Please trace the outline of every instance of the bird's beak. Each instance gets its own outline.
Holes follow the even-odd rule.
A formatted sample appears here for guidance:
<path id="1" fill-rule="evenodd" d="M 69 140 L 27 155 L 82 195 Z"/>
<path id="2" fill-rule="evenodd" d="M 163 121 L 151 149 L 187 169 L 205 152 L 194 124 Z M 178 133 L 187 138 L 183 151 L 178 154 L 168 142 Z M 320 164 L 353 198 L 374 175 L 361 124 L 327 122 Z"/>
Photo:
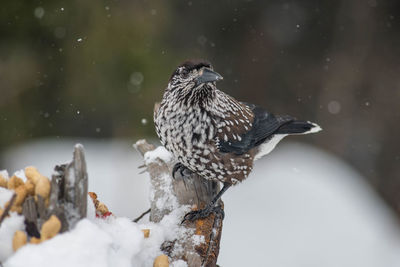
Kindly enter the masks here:
<path id="1" fill-rule="evenodd" d="M 218 81 L 223 79 L 223 77 L 219 74 L 208 68 L 204 68 L 200 70 L 199 76 L 195 79 L 196 83 L 196 85 L 198 85 L 206 83 Z"/>

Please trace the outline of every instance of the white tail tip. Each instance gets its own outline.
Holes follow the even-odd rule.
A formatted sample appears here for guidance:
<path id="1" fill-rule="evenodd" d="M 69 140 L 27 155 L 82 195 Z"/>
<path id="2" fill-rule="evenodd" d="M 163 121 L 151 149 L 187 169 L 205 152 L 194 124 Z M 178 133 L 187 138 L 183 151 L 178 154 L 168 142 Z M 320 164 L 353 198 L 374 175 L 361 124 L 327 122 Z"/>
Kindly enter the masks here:
<path id="1" fill-rule="evenodd" d="M 311 124 L 315 127 L 311 128 L 311 130 L 304 133 L 307 133 L 305 134 L 312 133 L 316 133 L 322 131 L 322 128 L 318 125 L 315 123 L 313 123 L 309 121 L 307 122 Z"/>

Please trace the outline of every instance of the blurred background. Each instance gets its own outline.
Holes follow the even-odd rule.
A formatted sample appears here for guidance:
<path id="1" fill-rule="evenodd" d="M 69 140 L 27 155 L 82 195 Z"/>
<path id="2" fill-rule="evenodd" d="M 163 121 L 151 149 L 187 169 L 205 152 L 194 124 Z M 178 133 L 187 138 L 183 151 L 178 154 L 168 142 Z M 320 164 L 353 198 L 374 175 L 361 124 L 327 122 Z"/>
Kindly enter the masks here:
<path id="1" fill-rule="evenodd" d="M 51 159 L 55 158 L 48 146 L 63 148 L 71 144 L 65 160 L 69 160 L 73 142 L 88 142 L 89 147 L 95 143 L 105 149 L 102 160 L 114 166 L 119 164 L 106 152 L 110 142 L 126 141 L 119 149 L 133 152 L 130 145 L 140 138 L 155 138 L 152 116 L 154 103 L 160 100 L 169 77 L 178 64 L 189 58 L 207 58 L 225 79 L 218 85 L 220 89 L 241 100 L 258 104 L 275 113 L 288 114 L 319 123 L 325 131 L 315 135 L 292 137 L 289 141 L 307 143 L 324 151 L 354 168 L 360 177 L 396 216 L 400 219 L 400 147 L 398 140 L 400 133 L 400 63 L 400 2 L 395 0 L 285 1 L 272 0 L 266 1 L 137 1 L 120 0 L 100 1 L 96 0 L 76 1 L 18 1 L 4 0 L 0 6 L 0 168 L 12 172 L 25 166 L 15 164 L 33 164 L 38 156 Z M 18 161 L 22 156 L 27 161 Z"/>

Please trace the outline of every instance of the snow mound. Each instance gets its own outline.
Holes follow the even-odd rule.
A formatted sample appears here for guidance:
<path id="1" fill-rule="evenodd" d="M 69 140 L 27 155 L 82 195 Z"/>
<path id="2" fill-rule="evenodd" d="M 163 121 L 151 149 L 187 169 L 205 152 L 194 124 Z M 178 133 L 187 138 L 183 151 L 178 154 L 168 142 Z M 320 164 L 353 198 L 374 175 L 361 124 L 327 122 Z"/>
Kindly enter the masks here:
<path id="1" fill-rule="evenodd" d="M 147 152 L 144 155 L 144 159 L 147 165 L 148 164 L 151 162 L 154 162 L 157 158 L 165 162 L 170 162 L 173 158 L 172 154 L 168 151 L 162 146 L 160 146 L 155 149 L 155 150 Z"/>
<path id="2" fill-rule="evenodd" d="M 52 239 L 37 245 L 29 244 L 24 246 L 5 262 L 4 266 L 9 267 L 27 266 L 27 261 L 31 267 L 55 266 L 62 267 L 79 266 L 108 267 L 111 262 L 113 266 L 142 266 L 140 262 L 135 258 L 142 249 L 144 242 L 143 233 L 138 224 L 132 222 L 126 218 L 117 218 L 111 217 L 106 220 L 100 219 L 92 221 L 85 219 L 80 221 L 73 230 L 56 236 Z"/>
<path id="3" fill-rule="evenodd" d="M 9 217 L 4 220 L 0 227 L 0 262 L 2 262 L 10 256 L 13 252 L 12 246 L 12 242 L 14 234 L 17 230 L 23 230 L 24 228 L 24 217 L 19 215 L 15 212 L 11 212 Z M 1 196 L 1 191 L 0 194 Z"/>
<path id="4" fill-rule="evenodd" d="M 44 267 L 48 266 L 67 267 L 73 266 L 79 267 L 138 266 L 152 266 L 155 258 L 162 254 L 160 247 L 165 240 L 173 240 L 176 238 L 182 238 L 187 232 L 184 228 L 179 226 L 179 217 L 186 210 L 177 210 L 171 214 L 166 216 L 159 224 L 150 223 L 146 225 L 137 224 L 126 218 L 116 218 L 111 216 L 106 219 L 99 219 L 91 220 L 85 219 L 80 221 L 73 230 L 59 235 L 51 239 L 40 244 L 27 244 L 21 248 L 4 263 L 4 267 L 25 267 L 29 261 L 29 267 Z M 8 228 L 7 235 L 0 231 L 0 248 L 2 260 L 6 258 L 12 253 L 12 236 L 15 231 L 22 229 L 23 223 L 23 217 L 14 215 L 5 221 L 3 228 Z M 187 266 L 185 262 L 180 260 L 171 263 L 171 266 Z M 141 229 L 150 229 L 150 234 L 149 238 L 145 238 Z"/>

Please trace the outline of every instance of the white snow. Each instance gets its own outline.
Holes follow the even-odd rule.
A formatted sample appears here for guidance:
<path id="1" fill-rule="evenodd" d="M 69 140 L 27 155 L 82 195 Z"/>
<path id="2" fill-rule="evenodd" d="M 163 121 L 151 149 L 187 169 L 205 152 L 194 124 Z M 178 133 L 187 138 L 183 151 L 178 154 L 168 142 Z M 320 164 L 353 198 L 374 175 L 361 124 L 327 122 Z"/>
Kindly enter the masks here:
<path id="1" fill-rule="evenodd" d="M 114 245 L 117 248 L 119 244 L 113 243 L 112 234 L 102 230 L 99 226 L 86 219 L 79 222 L 73 231 L 58 235 L 52 239 L 38 245 L 27 245 L 21 248 L 10 258 L 3 265 L 9 267 L 27 266 L 28 262 L 30 267 L 56 266 L 60 267 L 79 266 L 102 266 L 107 266 L 109 260 L 113 260 L 118 262 L 118 258 L 113 250 Z M 119 230 L 129 232 L 131 229 L 122 228 Z M 138 231 L 137 236 L 137 243 L 141 241 Z"/>
<path id="2" fill-rule="evenodd" d="M 148 164 L 151 162 L 153 162 L 157 160 L 155 159 L 159 159 L 165 162 L 169 162 L 174 159 L 173 158 L 172 154 L 168 151 L 162 146 L 160 146 L 155 149 L 155 150 L 147 152 L 144 155 L 144 159 L 147 165 Z"/>
<path id="3" fill-rule="evenodd" d="M 13 191 L 7 189 L 2 187 L 0 187 L 0 209 L 4 209 L 4 204 L 5 206 L 6 202 L 10 200 L 13 194 Z"/>
<path id="4" fill-rule="evenodd" d="M 73 266 L 78 267 L 94 266 L 98 267 L 117 266 L 152 266 L 155 258 L 163 253 L 160 250 L 161 244 L 168 238 L 173 241 L 176 237 L 182 237 L 185 233 L 184 228 L 179 227 L 179 219 L 177 215 L 182 216 L 183 210 L 177 210 L 175 213 L 167 216 L 158 224 L 151 223 L 144 225 L 133 223 L 129 218 L 116 218 L 111 216 L 106 219 L 85 220 L 81 220 L 72 231 L 57 235 L 52 239 L 38 245 L 33 245 L 29 244 L 23 247 L 4 263 L 4 267 L 14 267 L 25 266 L 29 261 L 29 266 L 34 267 L 52 266 L 65 267 Z M 145 239 L 141 230 L 150 228 L 150 237 Z M 173 266 L 187 266 L 181 261 L 176 261 Z M 11 245 L 11 240 L 6 242 Z"/>
<path id="5" fill-rule="evenodd" d="M 25 171 L 21 169 L 21 170 L 16 171 L 14 174 L 15 176 L 22 179 L 24 183 L 25 182 L 27 181 L 27 177 L 25 175 Z"/>
<path id="6" fill-rule="evenodd" d="M 205 242 L 204 236 L 200 235 L 193 235 L 192 240 L 193 240 L 193 244 L 197 246 L 197 245 L 201 245 L 200 244 Z"/>
<path id="7" fill-rule="evenodd" d="M 5 179 L 9 179 L 9 175 L 7 170 L 0 170 L 0 175 L 4 177 Z"/>
<path id="8" fill-rule="evenodd" d="M 140 265 L 132 265 L 135 266 L 152 266 L 154 261 L 155 257 L 162 254 L 160 247 L 163 242 L 167 240 L 172 241 L 176 239 L 181 239 L 188 235 L 193 235 L 194 233 L 189 231 L 179 225 L 181 221 L 183 216 L 189 210 L 185 207 L 182 207 L 173 211 L 168 215 L 164 216 L 164 217 L 158 224 L 152 223 L 141 224 L 140 227 L 143 229 L 150 229 L 150 234 L 149 238 L 144 239 L 143 245 L 140 252 L 135 258 Z M 179 247 L 172 252 L 175 253 L 180 253 Z M 179 262 L 174 263 L 179 264 Z M 181 266 L 183 265 L 176 265 Z"/>
<path id="9" fill-rule="evenodd" d="M 186 267 L 188 266 L 187 263 L 182 260 L 177 260 L 179 261 L 175 261 L 171 263 L 171 267 Z"/>
<path id="10" fill-rule="evenodd" d="M 52 239 L 37 245 L 28 244 L 19 249 L 13 256 L 9 257 L 12 253 L 12 238 L 15 231 L 23 229 L 23 217 L 14 215 L 10 218 L 6 219 L 0 231 L 0 260 L 4 262 L 4 267 L 13 267 L 26 266 L 28 261 L 31 267 L 41 267 L 50 266 L 67 267 L 72 266 L 79 267 L 94 266 L 98 267 L 115 266 L 152 266 L 155 258 L 162 254 L 160 247 L 165 240 L 173 240 L 177 238 L 182 238 L 189 233 L 179 224 L 181 218 L 187 209 L 178 209 L 168 215 L 158 224 L 151 223 L 143 224 L 133 223 L 129 218 L 118 218 L 111 216 L 106 219 L 85 219 L 80 221 L 73 230 L 56 236 Z M 141 229 L 150 229 L 150 237 L 145 239 Z M 186 266 L 183 261 L 172 262 L 173 266 Z M 8 257 L 8 261 L 3 261 Z"/>
<path id="11" fill-rule="evenodd" d="M 177 208 L 179 207 L 179 205 L 178 201 L 172 192 L 173 192 L 173 190 L 170 176 L 166 175 L 161 175 L 157 181 L 158 185 L 158 198 L 156 202 L 156 208 L 159 210 L 167 210 L 172 211 Z M 156 193 L 153 188 L 152 186 L 150 189 L 150 201 L 152 202 Z"/>
<path id="12" fill-rule="evenodd" d="M 9 217 L 6 218 L 2 223 L 0 227 L 0 262 L 4 262 L 8 257 L 12 255 L 13 251 L 12 246 L 12 242 L 15 231 L 24 229 L 24 217 L 19 215 L 15 212 L 11 212 Z M 3 192 L 5 191 L 0 191 L 0 196 Z"/>
<path id="13" fill-rule="evenodd" d="M 360 266 L 367 267 L 400 267 L 400 235 L 398 223 L 391 211 L 351 167 L 329 154 L 309 146 L 291 143 L 286 140 L 270 154 L 257 162 L 253 172 L 247 180 L 229 190 L 223 197 L 226 214 L 218 263 L 222 266 L 260 266 L 293 267 L 303 266 L 346 267 Z M 100 201 L 104 202 L 116 216 L 129 218 L 110 218 L 106 220 L 94 219 L 94 210 L 90 211 L 90 220 L 81 221 L 73 231 L 58 236 L 51 240 L 37 246 L 31 245 L 22 248 L 5 263 L 5 267 L 10 266 L 39 266 L 152 266 L 154 258 L 161 254 L 160 246 L 164 241 L 194 234 L 183 231 L 178 225 L 187 208 L 175 209 L 158 224 L 148 222 L 144 218 L 140 225 L 129 221 L 149 208 L 149 184 L 147 174 L 139 175 L 138 167 L 144 160 L 130 147 L 129 142 L 97 142 L 79 139 L 75 141 L 69 140 L 65 142 L 48 140 L 30 144 L 5 152 L 2 162 L 10 172 L 31 165 L 38 167 L 42 174 L 48 176 L 54 164 L 71 160 L 73 145 L 78 141 L 84 144 L 89 176 L 89 190 L 97 193 Z M 140 229 L 150 229 L 150 237 L 145 239 Z M 149 153 L 147 160 L 153 161 L 160 155 Z M 22 226 L 22 220 L 18 223 L 9 223 L 16 229 Z M 186 266 L 183 261 L 171 263 L 172 266 Z M 193 236 L 193 242 L 202 241 L 200 237 Z M 4 244 L 1 233 L 0 227 L 0 246 Z M 166 152 L 159 149 L 162 158 Z"/>

